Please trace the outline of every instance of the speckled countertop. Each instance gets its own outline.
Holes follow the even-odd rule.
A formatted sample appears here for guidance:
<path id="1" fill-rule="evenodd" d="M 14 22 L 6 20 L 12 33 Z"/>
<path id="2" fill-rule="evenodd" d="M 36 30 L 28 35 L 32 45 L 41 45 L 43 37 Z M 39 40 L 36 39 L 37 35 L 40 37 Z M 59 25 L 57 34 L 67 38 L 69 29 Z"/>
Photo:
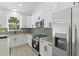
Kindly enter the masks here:
<path id="1" fill-rule="evenodd" d="M 41 39 L 46 41 L 52 43 L 52 37 L 42 37 Z"/>
<path id="2" fill-rule="evenodd" d="M 20 33 L 16 34 L 8 34 L 8 36 L 12 36 L 19 35 L 25 35 L 23 36 L 28 35 L 32 35 L 29 33 Z"/>
<path id="3" fill-rule="evenodd" d="M 21 32 L 16 34 L 12 33 L 8 33 L 4 34 L 5 33 L 1 34 L 0 33 L 0 37 L 5 36 L 9 36 L 7 37 L 11 36 L 20 35 L 25 35 L 23 36 L 28 35 L 32 35 L 29 33 L 25 33 Z"/>

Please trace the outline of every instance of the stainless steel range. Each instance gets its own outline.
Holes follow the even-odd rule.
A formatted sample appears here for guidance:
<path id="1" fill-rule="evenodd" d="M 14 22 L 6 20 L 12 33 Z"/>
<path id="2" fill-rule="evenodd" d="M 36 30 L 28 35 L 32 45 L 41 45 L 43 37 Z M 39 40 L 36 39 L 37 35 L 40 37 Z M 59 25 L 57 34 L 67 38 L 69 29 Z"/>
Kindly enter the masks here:
<path id="1" fill-rule="evenodd" d="M 33 36 L 32 41 L 32 47 L 33 55 L 36 56 L 40 56 L 39 51 L 39 38 L 35 36 Z"/>

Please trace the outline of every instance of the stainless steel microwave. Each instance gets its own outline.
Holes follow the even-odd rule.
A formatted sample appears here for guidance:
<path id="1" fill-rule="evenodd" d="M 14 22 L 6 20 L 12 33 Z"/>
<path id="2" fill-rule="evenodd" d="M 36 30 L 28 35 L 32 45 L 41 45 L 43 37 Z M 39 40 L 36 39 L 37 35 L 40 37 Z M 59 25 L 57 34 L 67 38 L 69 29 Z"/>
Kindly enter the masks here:
<path id="1" fill-rule="evenodd" d="M 39 28 L 43 28 L 44 26 L 44 20 L 40 20 L 42 21 L 36 22 L 36 27 Z"/>

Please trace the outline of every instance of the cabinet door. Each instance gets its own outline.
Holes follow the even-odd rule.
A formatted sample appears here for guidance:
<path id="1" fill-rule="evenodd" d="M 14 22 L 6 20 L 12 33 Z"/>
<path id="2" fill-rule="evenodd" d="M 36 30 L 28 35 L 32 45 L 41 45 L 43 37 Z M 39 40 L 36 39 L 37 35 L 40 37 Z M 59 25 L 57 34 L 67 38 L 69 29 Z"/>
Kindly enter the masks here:
<path id="1" fill-rule="evenodd" d="M 32 36 L 30 34 L 29 39 L 29 44 L 32 48 Z"/>
<path id="2" fill-rule="evenodd" d="M 26 43 L 25 40 L 24 36 L 22 35 L 16 35 L 15 39 L 16 37 L 16 46 L 24 45 Z"/>
<path id="3" fill-rule="evenodd" d="M 52 56 L 52 43 L 46 42 L 48 41 L 42 40 L 40 38 L 40 54 L 43 56 Z"/>
<path id="4" fill-rule="evenodd" d="M 21 36 L 15 35 L 8 38 L 10 38 L 10 46 L 11 48 L 16 47 L 21 44 Z"/>
<path id="5" fill-rule="evenodd" d="M 48 41 L 48 47 L 47 45 L 48 51 L 47 55 L 50 56 L 52 56 L 52 43 L 49 43 Z"/>
<path id="6" fill-rule="evenodd" d="M 8 56 L 9 54 L 9 44 L 8 39 L 0 39 L 0 56 Z"/>
<path id="7" fill-rule="evenodd" d="M 16 44 L 15 42 L 16 46 L 18 46 L 22 44 L 22 36 L 20 35 L 16 35 L 14 41 L 15 39 Z"/>
<path id="8" fill-rule="evenodd" d="M 26 44 L 27 44 L 27 36 L 26 35 L 22 35 L 23 39 L 23 43 Z"/>
<path id="9" fill-rule="evenodd" d="M 27 35 L 27 41 L 28 45 L 32 47 L 32 35 Z"/>
<path id="10" fill-rule="evenodd" d="M 44 56 L 47 56 L 48 50 L 47 42 L 45 40 L 44 43 L 44 48 L 43 46 L 44 50 Z"/>
<path id="11" fill-rule="evenodd" d="M 16 36 L 10 36 L 9 39 L 10 43 L 9 44 L 11 48 L 15 47 L 15 39 L 14 41 L 15 37 Z"/>
<path id="12" fill-rule="evenodd" d="M 41 40 L 40 38 L 40 55 L 43 56 L 44 56 L 44 40 Z"/>
<path id="13" fill-rule="evenodd" d="M 26 19 L 26 23 L 24 24 L 27 24 L 27 28 L 31 28 L 31 16 L 27 16 Z"/>

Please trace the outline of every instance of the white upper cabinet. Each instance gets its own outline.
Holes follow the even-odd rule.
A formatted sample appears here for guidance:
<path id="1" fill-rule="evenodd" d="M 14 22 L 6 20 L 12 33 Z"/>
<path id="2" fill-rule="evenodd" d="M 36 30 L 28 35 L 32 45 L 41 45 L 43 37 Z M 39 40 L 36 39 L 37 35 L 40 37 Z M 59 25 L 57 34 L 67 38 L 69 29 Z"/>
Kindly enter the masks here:
<path id="1" fill-rule="evenodd" d="M 31 16 L 25 16 L 25 14 L 22 18 L 22 28 L 31 28 Z"/>
<path id="2" fill-rule="evenodd" d="M 25 24 L 27 28 L 31 28 L 31 16 L 26 16 L 26 24 Z"/>
<path id="3" fill-rule="evenodd" d="M 21 20 L 22 24 L 22 27 L 20 28 L 26 28 L 27 27 L 26 20 L 26 16 L 24 16 L 26 15 L 22 16 L 22 22 Z"/>
<path id="4" fill-rule="evenodd" d="M 0 27 L 5 28 L 7 28 L 7 12 L 5 10 L 1 10 L 0 8 Z"/>

